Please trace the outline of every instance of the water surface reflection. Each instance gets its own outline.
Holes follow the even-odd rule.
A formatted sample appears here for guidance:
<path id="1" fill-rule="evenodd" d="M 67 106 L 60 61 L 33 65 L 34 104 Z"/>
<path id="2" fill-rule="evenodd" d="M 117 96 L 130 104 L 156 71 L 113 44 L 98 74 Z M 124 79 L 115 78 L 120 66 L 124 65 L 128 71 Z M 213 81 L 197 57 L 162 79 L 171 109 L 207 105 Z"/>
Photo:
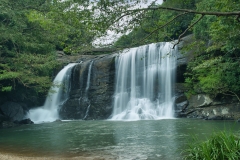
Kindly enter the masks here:
<path id="1" fill-rule="evenodd" d="M 23 126 L 15 128 L 0 130 L 0 151 L 35 156 L 41 156 L 41 155 L 65 157 L 81 156 L 90 157 L 96 155 L 110 159 L 139 159 L 137 160 L 146 159 L 154 160 L 161 159 L 174 160 L 181 159 L 181 152 L 191 140 L 193 136 L 199 137 L 200 139 L 204 140 L 214 132 L 225 130 L 230 130 L 239 135 L 239 124 L 229 121 L 208 121 L 200 120 L 178 119 L 170 119 L 172 120 L 139 121 L 78 121 L 58 122 Z"/>

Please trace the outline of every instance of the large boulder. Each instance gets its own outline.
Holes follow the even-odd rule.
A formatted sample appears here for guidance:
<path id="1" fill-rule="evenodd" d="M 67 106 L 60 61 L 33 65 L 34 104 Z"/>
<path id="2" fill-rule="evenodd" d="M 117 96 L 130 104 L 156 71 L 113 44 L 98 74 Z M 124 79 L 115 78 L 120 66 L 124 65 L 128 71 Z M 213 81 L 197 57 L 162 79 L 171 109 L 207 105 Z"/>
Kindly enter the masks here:
<path id="1" fill-rule="evenodd" d="M 24 117 L 24 111 L 22 106 L 17 103 L 13 102 L 8 102 L 4 103 L 4 104 L 0 106 L 0 109 L 4 116 L 6 116 L 12 120 L 14 120 L 12 121 L 18 120 L 18 121 L 23 119 Z"/>
<path id="2" fill-rule="evenodd" d="M 189 104 L 187 106 L 181 113 L 182 117 L 194 118 L 198 118 L 208 120 L 236 120 L 240 118 L 240 103 L 237 101 L 232 97 L 227 97 L 216 98 L 216 96 L 213 100 L 209 95 L 205 94 L 198 94 L 191 96 L 188 100 Z"/>
<path id="3" fill-rule="evenodd" d="M 0 129 L 3 128 L 9 128 L 17 126 L 8 116 L 3 115 L 3 113 L 0 113 Z"/>
<path id="4" fill-rule="evenodd" d="M 175 109 L 175 117 L 184 117 L 185 115 L 184 113 L 187 107 L 189 102 L 188 103 L 187 97 L 183 94 L 179 94 L 181 95 L 176 95 L 175 100 L 175 106 L 174 111 Z"/>
<path id="5" fill-rule="evenodd" d="M 189 108 L 196 108 L 210 106 L 213 102 L 212 98 L 209 97 L 211 96 L 204 94 L 197 94 L 199 95 L 194 95 L 190 97 L 189 102 Z"/>
<path id="6" fill-rule="evenodd" d="M 27 118 L 28 119 L 24 119 L 19 121 L 14 121 L 15 124 L 34 124 L 33 120 L 32 122 L 31 119 Z"/>
<path id="7" fill-rule="evenodd" d="M 204 107 L 206 108 L 198 108 L 193 112 L 189 114 L 188 115 L 189 118 L 199 118 L 209 120 L 236 120 L 240 118 L 240 104 L 238 103 L 235 103 L 231 104 L 224 104 L 212 106 Z"/>

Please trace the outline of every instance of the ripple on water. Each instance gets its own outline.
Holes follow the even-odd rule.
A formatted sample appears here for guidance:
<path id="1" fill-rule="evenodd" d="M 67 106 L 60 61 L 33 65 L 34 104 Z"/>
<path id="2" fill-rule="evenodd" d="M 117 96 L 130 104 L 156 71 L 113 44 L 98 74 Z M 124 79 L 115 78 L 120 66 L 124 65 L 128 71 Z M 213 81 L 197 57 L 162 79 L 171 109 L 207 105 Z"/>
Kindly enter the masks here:
<path id="1" fill-rule="evenodd" d="M 212 132 L 230 129 L 235 133 L 238 133 L 240 126 L 232 122 L 223 122 L 195 120 L 181 119 L 177 119 L 173 120 L 145 121 L 124 122 L 117 121 L 67 121 L 55 123 L 46 123 L 42 124 L 21 126 L 16 128 L 1 130 L 0 135 L 0 152 L 13 153 L 19 155 L 39 157 L 43 155 L 53 157 L 96 157 L 106 159 L 149 159 L 153 160 L 164 159 L 170 160 L 181 159 L 180 153 L 193 135 L 204 139 L 212 134 Z"/>

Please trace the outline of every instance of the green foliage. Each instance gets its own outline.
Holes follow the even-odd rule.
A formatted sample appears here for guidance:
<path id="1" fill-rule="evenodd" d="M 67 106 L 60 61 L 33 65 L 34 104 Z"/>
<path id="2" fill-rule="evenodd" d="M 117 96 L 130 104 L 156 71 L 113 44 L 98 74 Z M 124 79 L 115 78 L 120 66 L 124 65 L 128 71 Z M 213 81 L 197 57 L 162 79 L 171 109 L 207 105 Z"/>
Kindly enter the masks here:
<path id="1" fill-rule="evenodd" d="M 57 45 L 57 48 L 65 51 L 69 54 L 78 52 L 84 49 L 92 47 L 91 43 L 94 38 L 95 31 L 91 30 L 91 25 L 84 22 L 85 21 L 92 16 L 93 13 L 86 9 L 85 9 L 87 2 L 79 2 L 77 3 L 72 0 L 62 2 L 57 0 L 52 2 L 52 3 L 48 12 L 47 13 L 35 10 L 31 10 L 27 16 L 30 22 L 39 24 L 51 37 L 51 41 Z M 85 8 L 81 9 L 80 10 L 80 6 Z"/>
<path id="2" fill-rule="evenodd" d="M 195 139 L 193 141 L 194 143 L 189 144 L 189 148 L 184 151 L 184 159 L 189 160 L 221 160 L 228 159 L 235 160 L 239 159 L 240 155 L 240 139 L 231 133 L 223 132 L 219 132 L 221 133 L 216 133 L 211 137 L 207 141 L 199 143 L 199 141 Z"/>
<path id="3" fill-rule="evenodd" d="M 54 38 L 56 36 L 47 31 L 39 24 L 30 20 L 29 16 L 33 11 L 42 13 L 49 12 L 49 9 L 47 1 L 41 0 L 35 2 L 28 0 L 12 1 L 14 0 L 4 0 L 0 2 L 0 75 L 0 94 L 4 94 L 6 96 L 20 94 L 16 99 L 20 100 L 29 99 L 33 96 L 37 97 L 39 94 L 43 95 L 47 93 L 47 91 L 51 85 L 52 75 L 54 69 L 60 65 L 56 60 L 55 53 L 55 45 Z"/>
<path id="4" fill-rule="evenodd" d="M 187 95 L 198 93 L 207 93 L 215 96 L 219 94 L 229 94 L 235 96 L 239 96 L 240 87 L 240 76 L 239 78 L 240 72 L 239 66 L 240 62 L 239 49 L 240 39 L 240 24 L 235 17 L 227 17 L 205 16 L 200 22 L 195 25 L 193 29 L 196 41 L 193 45 L 192 43 L 191 49 L 195 50 L 195 58 L 189 63 L 186 75 L 186 85 L 189 89 Z M 240 4 L 235 1 L 229 1 L 221 0 L 217 1 L 211 0 L 202 0 L 196 5 L 198 11 L 220 11 L 224 12 L 235 11 L 239 10 Z M 193 23 L 200 17 L 196 15 L 192 23 Z"/>
<path id="5" fill-rule="evenodd" d="M 209 16 L 205 16 L 203 20 L 202 20 L 194 26 L 194 32 L 197 39 L 201 39 L 206 41 L 211 40 L 212 43 L 208 50 L 213 50 L 220 49 L 223 51 L 228 52 L 239 49 L 239 45 L 240 41 L 239 37 L 240 35 L 240 24 L 237 20 L 236 17 L 223 17 Z M 238 11 L 240 7 L 240 4 L 238 0 L 229 1 L 223 0 L 216 1 L 214 0 L 202 0 L 201 2 L 197 4 L 197 10 L 202 11 L 208 11 L 229 12 Z"/>
<path id="6" fill-rule="evenodd" d="M 94 38 L 95 34 L 92 23 L 86 21 L 90 21 L 93 13 L 88 8 L 90 3 L 82 0 L 70 0 L 66 1 L 56 0 L 40 0 L 36 1 L 28 0 L 1 0 L 0 3 L 0 82 L 0 94 L 15 100 L 33 99 L 46 94 L 52 84 L 53 72 L 61 66 L 56 60 L 56 49 L 60 49 L 65 51 L 69 54 L 75 53 L 92 47 L 91 43 Z"/>
<path id="7" fill-rule="evenodd" d="M 169 21 L 179 14 L 179 12 L 164 10 L 153 10 L 155 11 L 150 11 L 146 12 L 139 23 L 140 25 L 137 26 L 127 35 L 122 36 L 115 44 L 116 47 L 127 47 L 132 45 L 135 46 L 151 43 L 163 41 L 171 41 L 178 38 L 179 35 L 184 32 L 185 29 L 187 29 L 194 16 L 193 14 L 187 14 L 174 20 L 171 24 L 164 27 L 158 30 L 159 27 L 163 26 Z M 190 9 L 194 9 L 196 1 L 190 0 L 185 1 L 177 0 L 168 0 L 162 4 L 162 6 L 169 7 L 179 8 Z M 155 31 L 151 36 L 145 39 L 148 35 L 152 33 L 154 31 Z"/>
<path id="8" fill-rule="evenodd" d="M 186 78 L 185 83 L 189 90 L 189 95 L 196 93 L 207 93 L 212 95 L 215 96 L 218 94 L 224 94 L 235 93 L 232 95 L 236 95 L 236 93 L 239 93 L 240 87 L 240 74 L 239 63 L 240 61 L 235 59 L 236 58 L 229 57 L 229 55 L 221 56 L 211 55 L 214 53 L 208 53 L 210 54 L 203 55 L 196 57 L 193 61 L 189 63 L 186 75 Z"/>

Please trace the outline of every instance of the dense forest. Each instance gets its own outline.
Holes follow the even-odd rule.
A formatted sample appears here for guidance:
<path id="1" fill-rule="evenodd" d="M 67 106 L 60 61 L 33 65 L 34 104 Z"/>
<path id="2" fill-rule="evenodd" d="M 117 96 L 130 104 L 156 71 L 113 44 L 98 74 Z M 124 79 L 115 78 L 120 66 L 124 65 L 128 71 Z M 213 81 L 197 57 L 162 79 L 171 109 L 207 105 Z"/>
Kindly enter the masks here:
<path id="1" fill-rule="evenodd" d="M 240 4 L 239 0 L 168 0 L 164 1 L 162 5 L 152 4 L 147 8 L 137 9 L 133 7 L 133 9 L 127 4 L 114 1 L 109 1 L 87 2 L 83 0 L 70 0 L 66 1 L 54 0 L 39 0 L 35 1 L 29 0 L 1 0 L 0 5 L 0 94 L 0 105 L 6 100 L 10 100 L 18 102 L 27 102 L 33 105 L 39 105 L 37 100 L 41 97 L 45 97 L 54 77 L 56 70 L 62 67 L 62 64 L 56 60 L 56 51 L 59 50 L 63 51 L 67 54 L 85 54 L 94 49 L 93 43 L 97 38 L 105 35 L 108 30 L 118 33 L 122 35 L 117 41 L 109 45 L 103 47 L 111 48 L 115 50 L 137 46 L 145 44 L 163 41 L 181 40 L 182 37 L 190 34 L 194 34 L 194 41 L 185 48 L 184 51 L 194 50 L 194 57 L 187 67 L 187 71 L 185 74 L 185 83 L 188 88 L 188 96 L 199 93 L 208 93 L 215 97 L 220 94 L 234 96 L 239 99 L 240 87 L 240 56 L 238 55 L 240 50 L 240 14 L 239 12 Z M 100 43 L 98 47 L 102 47 Z"/>

